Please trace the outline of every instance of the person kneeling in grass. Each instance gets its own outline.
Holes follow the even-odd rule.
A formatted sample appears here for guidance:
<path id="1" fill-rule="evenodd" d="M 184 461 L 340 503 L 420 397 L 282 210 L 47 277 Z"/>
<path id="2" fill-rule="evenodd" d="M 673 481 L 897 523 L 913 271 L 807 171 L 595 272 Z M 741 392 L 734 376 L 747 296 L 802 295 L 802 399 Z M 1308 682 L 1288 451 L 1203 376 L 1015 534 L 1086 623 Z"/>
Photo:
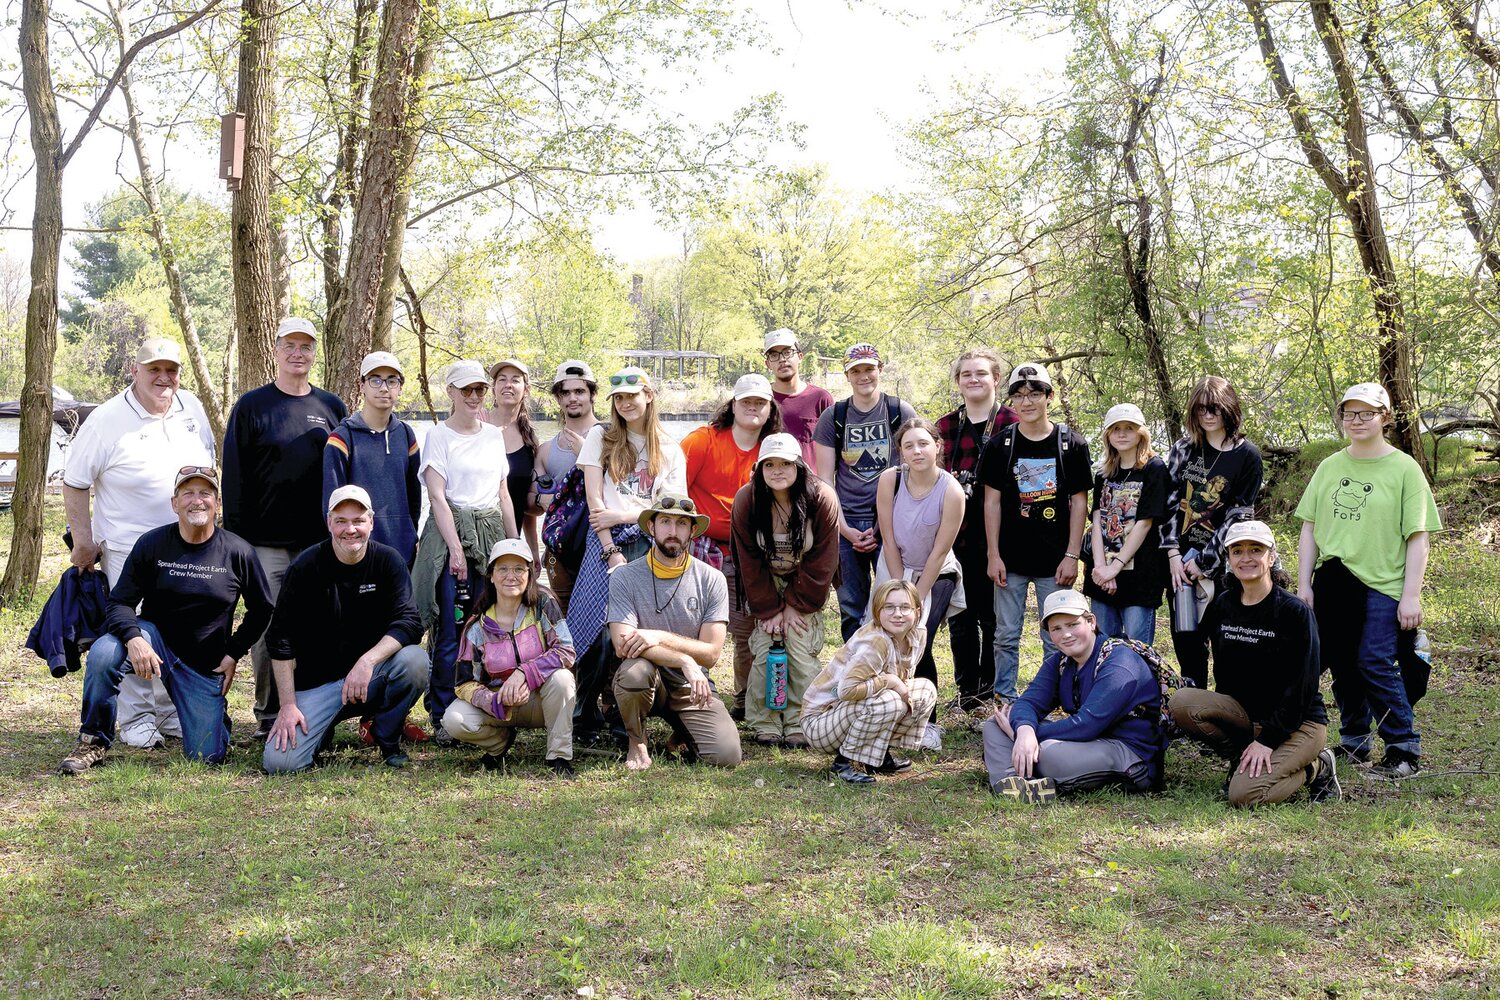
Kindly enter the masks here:
<path id="1" fill-rule="evenodd" d="M 1184 687 L 1173 694 L 1168 707 L 1176 724 L 1189 736 L 1202 742 L 1232 763 L 1227 785 L 1230 805 L 1248 807 L 1284 801 L 1306 784 L 1312 801 L 1335 801 L 1341 797 L 1333 753 L 1326 747 L 1327 717 L 1319 687 L 1321 669 L 1318 631 L 1311 609 L 1284 588 L 1289 578 L 1275 566 L 1276 551 L 1273 533 L 1263 521 L 1253 520 L 1233 523 L 1224 535 L 1229 568 L 1239 585 L 1220 592 L 1199 625 L 1210 634 L 1216 691 Z"/>
<path id="2" fill-rule="evenodd" d="M 538 586 L 536 561 L 529 545 L 519 537 L 496 542 L 490 553 L 484 592 L 462 629 L 456 677 L 455 699 L 444 712 L 443 727 L 458 741 L 477 745 L 484 753 L 479 762 L 487 771 L 496 769 L 514 741 L 516 728 L 545 728 L 547 732 L 546 765 L 565 779 L 574 777 L 572 734 L 576 687 L 572 670 L 575 654 L 567 624 L 554 595 Z"/>
<path id="3" fill-rule="evenodd" d="M 874 773 L 889 774 L 910 769 L 912 761 L 891 755 L 889 746 L 919 749 L 928 717 L 937 701 L 937 690 L 930 680 L 914 677 L 915 665 L 926 645 L 926 629 L 918 621 L 923 602 L 915 584 L 902 578 L 881 583 L 874 592 L 869 621 L 858 629 L 811 684 L 804 695 L 803 729 L 810 746 L 821 751 L 836 750 L 831 772 L 845 782 L 857 785 L 874 784 Z"/>
<path id="4" fill-rule="evenodd" d="M 1099 633 L 1085 596 L 1069 588 L 1047 596 L 1041 624 L 1058 651 L 1047 658 L 1023 696 L 1012 704 L 999 706 L 983 728 L 984 756 L 992 792 L 1028 802 L 1050 804 L 1058 795 L 1113 785 L 1131 792 L 1145 792 L 1159 782 L 1164 741 L 1160 726 L 1160 685 L 1150 666 L 1128 646 L 1118 643 L 1105 650 L 1109 638 Z M 1066 715 L 1054 721 L 1047 717 L 1059 707 Z"/>

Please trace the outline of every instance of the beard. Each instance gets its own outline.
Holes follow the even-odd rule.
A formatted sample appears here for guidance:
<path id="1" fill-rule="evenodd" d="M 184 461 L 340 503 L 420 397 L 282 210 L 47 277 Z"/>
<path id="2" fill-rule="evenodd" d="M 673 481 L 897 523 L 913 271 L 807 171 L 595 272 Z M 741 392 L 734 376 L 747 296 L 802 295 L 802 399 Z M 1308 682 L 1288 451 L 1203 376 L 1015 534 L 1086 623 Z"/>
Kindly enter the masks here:
<path id="1" fill-rule="evenodd" d="M 674 560 L 681 556 L 684 550 L 684 543 L 674 536 L 664 539 L 657 539 L 654 543 L 663 556 Z"/>

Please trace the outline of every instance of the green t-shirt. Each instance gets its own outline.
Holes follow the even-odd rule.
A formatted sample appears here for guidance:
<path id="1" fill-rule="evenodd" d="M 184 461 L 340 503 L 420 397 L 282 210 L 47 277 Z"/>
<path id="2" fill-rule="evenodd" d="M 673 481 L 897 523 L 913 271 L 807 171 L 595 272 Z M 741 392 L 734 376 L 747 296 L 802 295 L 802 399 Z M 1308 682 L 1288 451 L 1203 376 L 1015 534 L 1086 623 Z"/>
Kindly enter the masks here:
<path id="1" fill-rule="evenodd" d="M 1344 449 L 1324 460 L 1315 471 L 1295 511 L 1298 519 L 1313 522 L 1319 563 L 1336 556 L 1362 583 L 1399 601 L 1402 594 L 1406 561 L 1406 542 L 1415 532 L 1438 532 L 1442 527 L 1433 494 L 1417 462 L 1399 450 L 1375 459 L 1355 459 Z"/>

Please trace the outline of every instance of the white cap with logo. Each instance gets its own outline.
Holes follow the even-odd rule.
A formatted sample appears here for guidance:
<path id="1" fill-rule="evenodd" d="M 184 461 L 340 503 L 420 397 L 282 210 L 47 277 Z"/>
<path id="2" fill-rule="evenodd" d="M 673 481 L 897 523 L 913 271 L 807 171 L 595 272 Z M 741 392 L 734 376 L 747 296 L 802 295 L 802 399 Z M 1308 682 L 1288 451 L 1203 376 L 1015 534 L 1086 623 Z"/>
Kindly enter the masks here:
<path id="1" fill-rule="evenodd" d="M 1072 589 L 1057 590 L 1049 595 L 1044 603 L 1041 620 L 1043 626 L 1052 615 L 1061 614 L 1083 615 L 1091 613 L 1088 599 L 1079 591 Z"/>
<path id="2" fill-rule="evenodd" d="M 487 563 L 487 568 L 492 568 L 495 562 L 502 557 L 507 555 L 516 556 L 523 559 L 529 564 L 534 562 L 534 557 L 528 545 L 518 537 L 497 541 L 490 551 Z"/>
<path id="3" fill-rule="evenodd" d="M 769 332 L 765 335 L 763 352 L 768 352 L 774 349 L 787 348 L 794 350 L 800 350 L 796 334 L 788 328 L 780 328 Z"/>
<path id="4" fill-rule="evenodd" d="M 135 363 L 140 364 L 147 364 L 158 361 L 167 361 L 181 365 L 180 347 L 176 342 L 167 338 L 148 338 L 140 344 L 135 356 Z"/>
<path id="5" fill-rule="evenodd" d="M 384 351 L 376 351 L 368 354 L 363 358 L 360 368 L 360 378 L 368 376 L 372 371 L 383 367 L 392 369 L 399 375 L 405 376 L 398 359 L 393 353 Z"/>
<path id="6" fill-rule="evenodd" d="M 1226 550 L 1235 543 L 1249 541 L 1258 542 L 1273 550 L 1276 548 L 1274 535 L 1268 525 L 1263 521 L 1250 519 L 1233 523 L 1225 530 L 1224 546 Z"/>
<path id="7" fill-rule="evenodd" d="M 319 338 L 316 329 L 310 320 L 299 317 L 287 317 L 279 323 L 276 336 L 278 340 L 294 333 L 303 333 L 315 341 Z"/>
<path id="8" fill-rule="evenodd" d="M 761 441 L 755 464 L 757 465 L 769 459 L 780 459 L 805 465 L 803 452 L 797 440 L 792 434 L 782 432 L 769 435 Z"/>
<path id="9" fill-rule="evenodd" d="M 449 367 L 444 381 L 447 386 L 463 388 L 477 384 L 488 386 L 490 381 L 485 371 L 478 361 L 467 359 L 461 359 L 452 363 Z"/>
<path id="10" fill-rule="evenodd" d="M 763 375 L 756 373 L 749 373 L 740 377 L 735 384 L 733 391 L 733 399 L 737 401 L 747 398 L 759 398 L 769 401 L 773 399 L 772 389 L 769 380 Z"/>
<path id="11" fill-rule="evenodd" d="M 347 501 L 352 501 L 359 504 L 367 510 L 373 511 L 373 505 L 369 494 L 363 487 L 353 484 L 347 484 L 334 490 L 330 495 L 327 510 L 330 515 L 338 505 Z"/>
<path id="12" fill-rule="evenodd" d="M 1139 426 L 1145 426 L 1146 422 L 1143 414 L 1139 407 L 1131 403 L 1122 403 L 1112 407 L 1107 411 L 1103 424 L 1103 428 L 1106 433 L 1116 424 L 1122 422 L 1129 422 Z"/>

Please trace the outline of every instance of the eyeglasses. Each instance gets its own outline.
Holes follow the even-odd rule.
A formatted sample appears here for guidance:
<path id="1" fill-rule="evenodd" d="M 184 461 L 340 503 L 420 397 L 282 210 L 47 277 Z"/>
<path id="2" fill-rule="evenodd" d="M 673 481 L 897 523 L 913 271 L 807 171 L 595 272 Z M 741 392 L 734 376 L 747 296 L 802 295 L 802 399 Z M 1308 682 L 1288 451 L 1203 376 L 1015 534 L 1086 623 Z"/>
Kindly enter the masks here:
<path id="1" fill-rule="evenodd" d="M 1011 394 L 1011 398 L 1016 401 L 1024 403 L 1029 403 L 1034 401 L 1045 400 L 1047 397 L 1045 392 L 1016 392 Z"/>
<path id="2" fill-rule="evenodd" d="M 316 348 L 316 344 L 308 344 L 294 343 L 284 340 L 278 345 L 278 348 L 289 354 L 300 354 L 311 355 L 315 353 Z"/>
<path id="3" fill-rule="evenodd" d="M 487 390 L 487 386 L 477 385 L 470 385 L 472 386 L 454 387 L 465 397 L 478 397 L 482 399 Z"/>
<path id="4" fill-rule="evenodd" d="M 392 376 L 388 377 L 378 376 L 367 376 L 364 380 L 367 384 L 373 388 L 379 389 L 384 388 L 400 388 L 404 383 L 404 378 L 400 376 Z"/>
<path id="5" fill-rule="evenodd" d="M 788 348 L 767 351 L 765 356 L 767 361 L 773 363 L 778 363 L 792 358 L 796 352 Z"/>
<path id="6" fill-rule="evenodd" d="M 506 579 L 525 578 L 528 576 L 529 568 L 524 566 L 498 566 L 492 571 L 493 575 Z"/>
<path id="7" fill-rule="evenodd" d="M 693 501 L 688 498 L 669 497 L 659 499 L 655 506 L 659 511 L 668 511 L 677 509 L 689 514 L 696 513 L 696 507 Z"/>
<path id="8" fill-rule="evenodd" d="M 884 610 L 900 614 L 909 614 L 913 613 L 915 609 L 911 605 L 907 605 L 891 603 L 884 604 Z"/>
<path id="9" fill-rule="evenodd" d="M 623 375 L 617 374 L 610 377 L 610 385 L 616 387 L 623 385 L 633 385 L 642 384 L 646 381 L 643 376 L 632 373 Z"/>
<path id="10" fill-rule="evenodd" d="M 1341 420 L 1346 423 L 1358 423 L 1362 424 L 1370 422 L 1375 419 L 1380 415 L 1380 411 L 1376 410 L 1361 410 L 1357 411 L 1341 410 L 1339 415 Z"/>
<path id="11" fill-rule="evenodd" d="M 1194 411 L 1201 415 L 1215 416 L 1215 417 L 1223 415 L 1225 409 L 1218 404 L 1209 402 L 1211 403 L 1202 403 L 1195 405 Z"/>

